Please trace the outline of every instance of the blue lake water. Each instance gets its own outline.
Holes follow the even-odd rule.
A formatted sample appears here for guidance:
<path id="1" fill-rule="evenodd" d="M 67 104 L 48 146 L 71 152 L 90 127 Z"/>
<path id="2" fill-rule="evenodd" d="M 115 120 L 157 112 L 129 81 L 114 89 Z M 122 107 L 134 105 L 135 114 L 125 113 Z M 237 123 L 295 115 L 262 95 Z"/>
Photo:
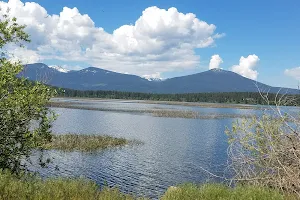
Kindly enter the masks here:
<path id="1" fill-rule="evenodd" d="M 145 196 L 156 199 L 162 195 L 168 187 L 188 182 L 203 183 L 207 181 L 210 176 L 202 168 L 207 169 L 216 174 L 222 176 L 224 171 L 227 159 L 227 139 L 224 132 L 226 127 L 230 127 L 236 119 L 229 118 L 221 119 L 191 119 L 154 117 L 149 114 L 101 111 L 59 108 L 52 108 L 59 116 L 52 129 L 54 133 L 61 134 L 71 133 L 108 135 L 130 139 L 136 139 L 145 143 L 141 145 L 128 146 L 91 153 L 72 152 L 68 153 L 57 151 L 48 151 L 45 156 L 52 158 L 53 163 L 48 168 L 42 169 L 31 166 L 33 170 L 38 170 L 43 177 L 56 176 L 77 177 L 82 176 L 91 179 L 101 186 L 105 184 L 119 187 L 121 191 L 139 196 Z M 257 110 L 226 108 L 205 108 L 188 106 L 166 105 L 139 103 L 132 101 L 91 101 L 79 100 L 83 106 L 99 108 L 103 107 L 129 109 L 153 109 L 157 108 L 193 110 L 202 113 L 258 114 L 262 112 Z M 57 164 L 59 170 L 54 169 Z M 69 99 L 65 101 L 73 101 Z"/>

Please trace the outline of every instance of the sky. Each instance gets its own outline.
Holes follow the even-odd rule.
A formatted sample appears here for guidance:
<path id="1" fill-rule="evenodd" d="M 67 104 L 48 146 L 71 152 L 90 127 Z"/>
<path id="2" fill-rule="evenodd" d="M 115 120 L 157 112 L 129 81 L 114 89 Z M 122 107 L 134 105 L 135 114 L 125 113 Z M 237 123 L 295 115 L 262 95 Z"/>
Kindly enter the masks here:
<path id="1" fill-rule="evenodd" d="M 168 78 L 197 73 L 216 68 L 233 71 L 245 77 L 274 86 L 297 88 L 300 77 L 300 0 L 254 0 L 250 1 L 222 0 L 154 0 L 150 1 L 124 0 L 98 1 L 94 0 L 50 1 L 42 0 L 30 1 L 10 0 L 8 1 L 0 1 L 0 5 L 2 14 L 9 7 L 11 16 L 17 17 L 18 23 L 27 25 L 25 30 L 31 35 L 31 43 L 25 44 L 25 48 L 21 49 L 13 45 L 7 47 L 13 54 L 12 59 L 19 59 L 24 63 L 31 63 L 40 62 L 50 65 L 57 65 L 70 70 L 76 70 L 92 66 L 123 73 L 133 74 L 148 78 Z"/>

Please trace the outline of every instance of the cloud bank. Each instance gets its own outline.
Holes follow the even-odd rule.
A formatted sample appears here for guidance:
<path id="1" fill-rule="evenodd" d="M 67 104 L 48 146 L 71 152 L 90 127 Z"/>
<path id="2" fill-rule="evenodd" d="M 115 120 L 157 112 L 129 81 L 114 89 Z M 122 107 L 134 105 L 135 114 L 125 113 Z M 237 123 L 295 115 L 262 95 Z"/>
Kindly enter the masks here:
<path id="1" fill-rule="evenodd" d="M 297 80 L 300 80 L 300 67 L 295 67 L 297 68 L 288 69 L 287 68 L 284 72 L 285 75 L 292 77 Z"/>
<path id="2" fill-rule="evenodd" d="M 255 70 L 255 67 L 259 61 L 260 60 L 258 56 L 254 54 L 252 55 L 250 55 L 247 57 L 246 58 L 242 56 L 240 59 L 239 65 L 236 65 L 232 66 L 231 70 L 234 72 L 239 74 L 245 77 L 250 79 L 257 80 L 258 74 L 259 74 L 257 70 Z"/>
<path id="3" fill-rule="evenodd" d="M 215 40 L 224 35 L 216 33 L 216 26 L 201 20 L 191 13 L 183 14 L 173 7 L 166 10 L 154 6 L 145 9 L 133 25 L 124 25 L 114 30 L 112 34 L 108 33 L 101 27 L 96 27 L 94 21 L 86 14 L 81 14 L 77 8 L 72 8 L 64 7 L 62 11 L 57 15 L 48 15 L 47 10 L 37 3 L 31 2 L 23 3 L 19 0 L 10 0 L 7 2 L 0 1 L 1 12 L 5 11 L 8 6 L 11 10 L 9 15 L 17 17 L 18 23 L 27 25 L 26 30 L 31 36 L 32 42 L 27 45 L 26 49 L 21 50 L 15 47 L 10 47 L 16 57 L 27 63 L 37 62 L 41 62 L 45 60 L 56 60 L 77 62 L 84 62 L 90 65 L 97 67 L 119 72 L 126 72 L 142 76 L 145 75 L 152 77 L 156 77 L 163 72 L 168 72 L 177 70 L 192 69 L 199 65 L 200 60 L 199 56 L 195 54 L 195 49 L 209 47 L 215 44 Z M 217 66 L 220 60 L 211 65 Z"/>

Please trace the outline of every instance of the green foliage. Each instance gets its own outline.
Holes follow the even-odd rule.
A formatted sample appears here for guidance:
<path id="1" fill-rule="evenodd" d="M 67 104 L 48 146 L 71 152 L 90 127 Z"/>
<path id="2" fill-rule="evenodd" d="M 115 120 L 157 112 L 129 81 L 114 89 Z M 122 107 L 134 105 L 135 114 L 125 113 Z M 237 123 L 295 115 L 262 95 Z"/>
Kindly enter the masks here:
<path id="1" fill-rule="evenodd" d="M 11 62 L 4 56 L 5 52 L 2 50 L 2 56 L 0 60 L 0 169 L 9 169 L 14 173 L 18 173 L 25 168 L 21 161 L 29 156 L 32 149 L 40 147 L 44 142 L 51 139 L 51 135 L 49 131 L 54 115 L 45 106 L 50 99 L 55 95 L 55 91 L 40 83 L 34 83 L 22 78 L 17 78 L 17 76 L 22 70 L 22 65 L 18 62 Z M 24 27 L 17 24 L 15 18 L 11 19 L 6 14 L 0 22 L 0 46 L 1 50 L 6 44 L 13 43 L 20 45 L 22 41 L 29 41 L 28 36 L 24 31 Z"/>
<path id="2" fill-rule="evenodd" d="M 25 26 L 23 25 L 19 25 L 16 18 L 10 18 L 9 15 L 9 8 L 6 12 L 6 14 L 2 15 L 2 19 L 0 22 L 0 34 L 1 32 L 0 40 L 0 49 L 1 49 L 6 45 L 10 43 L 14 43 L 20 46 L 24 46 L 22 44 L 22 42 L 30 42 L 29 37 L 29 35 L 25 32 L 24 31 Z"/>
<path id="3" fill-rule="evenodd" d="M 281 200 L 296 199 L 291 196 L 281 194 L 279 191 L 273 190 L 266 188 L 262 187 L 246 186 L 238 186 L 235 188 L 230 188 L 223 185 L 213 184 L 199 186 L 191 184 L 187 184 L 189 185 L 185 185 L 178 187 L 173 187 L 169 189 L 161 199 L 162 200 L 190 200 L 194 199 L 205 200 Z"/>

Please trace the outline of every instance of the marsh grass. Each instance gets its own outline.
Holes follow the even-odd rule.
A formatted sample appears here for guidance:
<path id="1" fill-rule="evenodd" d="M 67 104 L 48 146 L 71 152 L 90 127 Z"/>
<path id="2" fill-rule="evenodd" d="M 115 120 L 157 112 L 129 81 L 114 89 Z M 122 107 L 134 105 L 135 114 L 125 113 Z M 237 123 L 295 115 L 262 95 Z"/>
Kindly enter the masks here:
<path id="1" fill-rule="evenodd" d="M 239 118 L 243 117 L 244 118 L 248 118 L 252 117 L 251 115 L 247 115 L 231 114 L 221 114 L 217 113 L 211 114 L 206 114 L 204 115 L 199 113 L 199 112 L 184 110 L 164 110 L 160 109 L 162 110 L 154 110 L 151 112 L 153 116 L 158 117 L 176 118 L 180 118 L 199 119 L 216 119 L 235 118 Z"/>
<path id="2" fill-rule="evenodd" d="M 31 176 L 25 175 L 20 178 L 13 175 L 7 172 L 0 172 L 0 200 L 67 200 L 131 200 L 136 199 L 131 196 L 126 194 L 121 193 L 117 188 L 113 189 L 106 187 L 101 190 L 99 190 L 98 186 L 94 182 L 84 179 L 68 179 L 64 178 L 50 179 L 43 180 L 35 176 Z"/>
<path id="3" fill-rule="evenodd" d="M 7 172 L 0 171 L 0 200 L 70 200 L 122 200 L 147 199 L 145 198 L 137 198 L 131 195 L 122 193 L 116 188 L 104 187 L 100 189 L 94 182 L 83 178 L 76 179 L 66 178 L 51 178 L 43 180 L 36 176 L 26 174 L 18 177 Z M 285 195 L 277 191 L 261 187 L 247 186 L 238 186 L 235 188 L 230 188 L 226 186 L 217 184 L 212 184 L 199 186 L 191 184 L 187 184 L 179 187 L 170 187 L 160 199 L 163 200 L 197 200 L 195 199 L 204 200 L 253 200 L 290 200 L 295 199 L 293 196 Z"/>
<path id="4" fill-rule="evenodd" d="M 254 105 L 244 105 L 238 104 L 220 103 L 215 103 L 197 102 L 190 102 L 172 101 L 161 101 L 143 100 L 138 100 L 133 102 L 138 103 L 154 104 L 171 105 L 176 105 L 194 107 L 213 108 L 227 108 L 242 109 L 259 110 L 263 110 L 268 109 L 267 107 L 263 107 Z"/>
<path id="5" fill-rule="evenodd" d="M 294 196 L 283 194 L 278 191 L 262 187 L 246 186 L 238 186 L 234 188 L 230 188 L 224 185 L 218 184 L 211 184 L 199 186 L 191 184 L 181 186 L 177 187 L 170 187 L 166 193 L 162 196 L 161 200 L 197 200 L 195 199 L 204 200 L 294 200 L 295 198 Z"/>
<path id="6" fill-rule="evenodd" d="M 152 114 L 156 117 L 162 117 L 179 118 L 189 118 L 196 119 L 200 117 L 200 114 L 198 112 L 182 110 L 153 110 Z"/>
<path id="7" fill-rule="evenodd" d="M 50 143 L 44 144 L 43 148 L 46 149 L 52 149 L 66 151 L 80 151 L 87 152 L 100 150 L 108 148 L 125 146 L 126 145 L 130 144 L 139 143 L 139 141 L 135 141 L 133 140 L 129 141 L 123 138 L 117 138 L 109 136 L 97 135 L 83 135 L 71 134 L 68 134 L 64 135 L 55 135 L 52 137 L 52 141 Z"/>

